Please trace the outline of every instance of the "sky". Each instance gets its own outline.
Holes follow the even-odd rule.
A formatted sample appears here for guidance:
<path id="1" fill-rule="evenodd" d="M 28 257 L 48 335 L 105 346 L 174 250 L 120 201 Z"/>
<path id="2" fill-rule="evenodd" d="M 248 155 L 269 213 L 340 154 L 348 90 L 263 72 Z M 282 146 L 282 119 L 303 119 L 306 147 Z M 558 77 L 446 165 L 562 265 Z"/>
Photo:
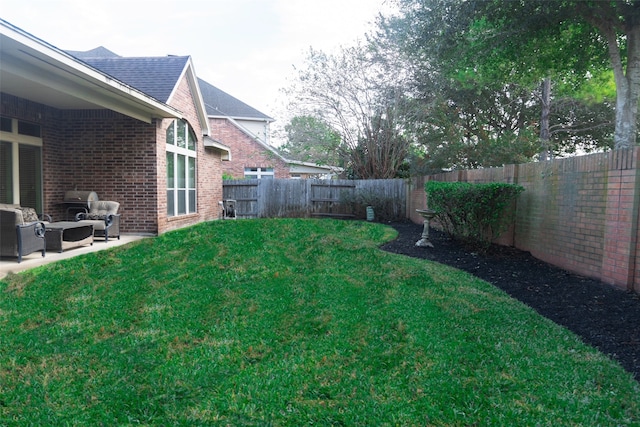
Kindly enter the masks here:
<path id="1" fill-rule="evenodd" d="M 12 24 L 60 49 L 83 51 L 102 46 L 121 56 L 146 56 L 191 55 L 197 76 L 277 120 L 278 110 L 285 103 L 281 91 L 294 76 L 294 67 L 301 67 L 310 47 L 328 52 L 353 44 L 370 30 L 378 13 L 390 9 L 390 0 L 0 0 L 0 17 Z"/>

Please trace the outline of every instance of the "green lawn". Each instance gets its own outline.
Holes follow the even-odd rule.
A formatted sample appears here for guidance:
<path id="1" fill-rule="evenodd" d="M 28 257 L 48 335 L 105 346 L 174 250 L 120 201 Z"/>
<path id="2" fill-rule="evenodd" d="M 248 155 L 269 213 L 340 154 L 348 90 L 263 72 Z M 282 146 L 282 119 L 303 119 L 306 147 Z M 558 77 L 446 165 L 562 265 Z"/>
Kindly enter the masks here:
<path id="1" fill-rule="evenodd" d="M 108 251 L 96 252 L 8 277 L 0 283 L 0 425 L 134 425 L 415 426 L 559 426 L 638 425 L 640 421 L 640 385 L 617 364 L 503 292 L 463 272 L 423 260 L 413 259 L 380 251 L 378 245 L 395 237 L 395 230 L 379 224 L 326 220 L 277 219 L 209 222 Z"/>

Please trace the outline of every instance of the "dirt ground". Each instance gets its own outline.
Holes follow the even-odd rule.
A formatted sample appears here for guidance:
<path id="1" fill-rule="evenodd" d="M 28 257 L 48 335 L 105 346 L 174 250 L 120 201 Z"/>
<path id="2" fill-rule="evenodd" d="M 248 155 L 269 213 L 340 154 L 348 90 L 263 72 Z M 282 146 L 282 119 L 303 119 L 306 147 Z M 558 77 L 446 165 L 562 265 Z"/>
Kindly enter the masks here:
<path id="1" fill-rule="evenodd" d="M 538 260 L 528 253 L 513 248 L 494 245 L 486 254 L 474 253 L 436 230 L 430 230 L 430 239 L 435 248 L 416 247 L 415 242 L 420 239 L 423 225 L 409 222 L 389 224 L 399 232 L 398 238 L 382 247 L 385 251 L 431 260 L 466 271 L 496 286 L 534 309 L 542 315 L 574 332 L 587 343 L 616 360 L 640 382 L 640 295 L 624 291 L 596 280 L 573 274 Z"/>

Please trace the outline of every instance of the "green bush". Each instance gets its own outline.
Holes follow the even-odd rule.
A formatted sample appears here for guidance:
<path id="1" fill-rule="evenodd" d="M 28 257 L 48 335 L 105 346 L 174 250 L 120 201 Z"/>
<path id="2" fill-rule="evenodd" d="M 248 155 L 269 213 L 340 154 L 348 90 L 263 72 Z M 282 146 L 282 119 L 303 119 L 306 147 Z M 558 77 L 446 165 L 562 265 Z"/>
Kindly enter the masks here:
<path id="1" fill-rule="evenodd" d="M 444 232 L 456 239 L 461 240 L 479 249 L 485 249 L 512 224 L 514 215 L 514 200 L 525 189 L 517 185 L 501 183 L 474 184 L 463 182 L 444 182 L 430 181 L 425 184 L 425 189 L 427 193 L 428 207 L 436 212 L 435 219 L 442 227 Z"/>

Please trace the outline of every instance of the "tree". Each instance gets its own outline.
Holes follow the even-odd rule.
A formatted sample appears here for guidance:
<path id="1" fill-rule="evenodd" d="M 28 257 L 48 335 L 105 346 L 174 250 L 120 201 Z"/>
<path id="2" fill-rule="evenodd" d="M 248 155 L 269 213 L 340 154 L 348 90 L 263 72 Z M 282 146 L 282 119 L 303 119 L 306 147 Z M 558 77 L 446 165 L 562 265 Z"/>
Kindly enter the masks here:
<path id="1" fill-rule="evenodd" d="M 501 89 L 452 86 L 441 88 L 441 97 L 434 101 L 428 109 L 424 109 L 424 117 L 414 121 L 410 128 L 418 143 L 424 150 L 424 160 L 421 165 L 422 173 L 447 168 L 471 168 L 497 166 L 512 163 L 521 163 L 530 161 L 540 149 L 535 127 L 537 117 L 536 106 L 532 101 L 534 96 L 529 90 L 513 85 L 506 86 Z"/>
<path id="2" fill-rule="evenodd" d="M 310 162 L 326 165 L 342 166 L 338 151 L 341 142 L 340 135 L 326 123 L 320 119 L 309 116 L 297 116 L 292 118 L 284 128 L 286 136 L 286 141 L 280 148 L 289 158 L 301 161 Z"/>
<path id="3" fill-rule="evenodd" d="M 560 1 L 538 0 L 517 1 L 457 0 L 398 0 L 401 11 L 400 16 L 386 21 L 387 28 L 401 40 L 404 50 L 416 60 L 423 63 L 426 73 L 435 68 L 448 76 L 481 76 L 486 81 L 500 79 L 505 83 L 516 80 L 523 84 L 526 79 L 539 82 L 548 77 L 559 79 L 588 80 L 587 70 L 597 71 L 604 65 L 603 58 L 608 55 L 609 64 L 614 76 L 616 90 L 614 147 L 618 149 L 634 146 L 636 142 L 638 98 L 640 94 L 640 2 L 619 0 L 603 1 Z"/>
<path id="4" fill-rule="evenodd" d="M 296 80 L 286 91 L 292 103 L 290 109 L 298 115 L 314 117 L 339 133 L 341 141 L 337 151 L 351 177 L 364 179 L 373 178 L 392 178 L 397 176 L 409 152 L 409 142 L 403 135 L 403 118 L 407 104 L 404 88 L 403 70 L 395 67 L 394 63 L 387 58 L 382 58 L 371 45 L 358 44 L 351 47 L 341 48 L 338 53 L 331 55 L 311 49 L 304 67 L 299 69 Z"/>

